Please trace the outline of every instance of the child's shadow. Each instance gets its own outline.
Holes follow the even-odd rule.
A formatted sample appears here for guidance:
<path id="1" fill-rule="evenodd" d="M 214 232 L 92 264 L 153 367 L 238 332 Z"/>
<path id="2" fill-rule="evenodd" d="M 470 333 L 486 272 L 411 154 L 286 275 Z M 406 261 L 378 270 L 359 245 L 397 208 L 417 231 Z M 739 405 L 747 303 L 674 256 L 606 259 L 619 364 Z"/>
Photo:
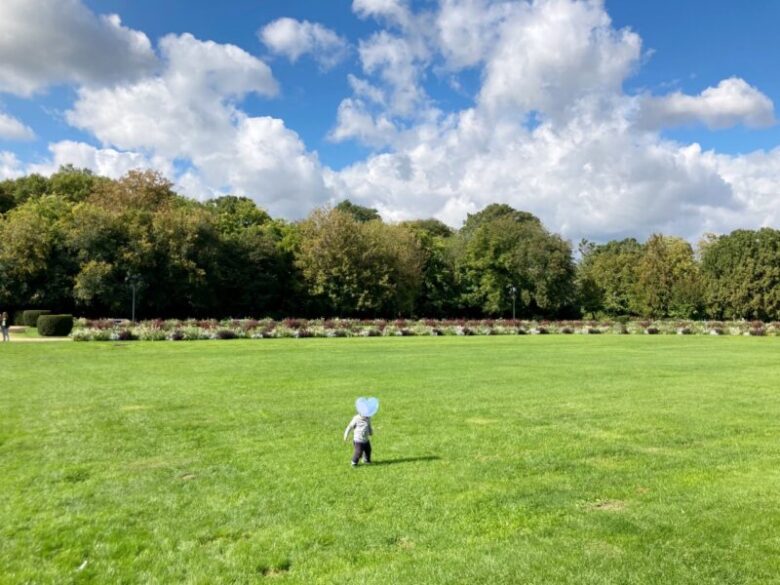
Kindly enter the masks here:
<path id="1" fill-rule="evenodd" d="M 412 457 L 382 460 L 372 462 L 372 466 L 391 465 L 405 463 L 420 462 L 441 460 L 440 456 L 430 455 L 427 456 Z"/>

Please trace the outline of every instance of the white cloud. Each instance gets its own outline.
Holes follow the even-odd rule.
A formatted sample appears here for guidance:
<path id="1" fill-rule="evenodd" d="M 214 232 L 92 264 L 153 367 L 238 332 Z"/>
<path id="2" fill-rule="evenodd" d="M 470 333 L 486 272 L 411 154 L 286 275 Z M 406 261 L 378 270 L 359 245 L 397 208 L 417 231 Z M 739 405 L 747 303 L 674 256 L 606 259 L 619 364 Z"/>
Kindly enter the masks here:
<path id="1" fill-rule="evenodd" d="M 385 96 L 383 91 L 380 88 L 364 79 L 359 78 L 351 74 L 348 74 L 347 78 L 354 95 L 369 102 L 382 106 L 386 106 Z"/>
<path id="2" fill-rule="evenodd" d="M 392 24 L 403 26 L 408 26 L 413 19 L 411 11 L 406 0 L 353 0 L 352 9 L 360 18 L 374 18 L 383 19 Z"/>
<path id="3" fill-rule="evenodd" d="M 341 102 L 338 109 L 336 127 L 329 133 L 328 137 L 331 141 L 340 142 L 350 139 L 356 139 L 365 144 L 376 147 L 381 147 L 391 144 L 397 136 L 397 130 L 394 124 L 387 116 L 383 115 L 376 117 L 368 111 L 364 102 L 360 99 L 347 98 Z"/>
<path id="4" fill-rule="evenodd" d="M 359 41 L 358 51 L 363 72 L 372 81 L 349 74 L 348 79 L 354 95 L 342 101 L 338 109 L 336 124 L 329 134 L 330 140 L 341 141 L 353 139 L 371 147 L 384 147 L 394 138 L 398 127 L 429 116 L 434 108 L 422 82 L 432 58 L 430 33 L 433 29 L 433 14 L 425 12 L 413 14 L 405 0 L 354 0 L 353 9 L 360 17 L 377 19 L 399 29 L 395 32 L 381 30 Z"/>
<path id="5" fill-rule="evenodd" d="M 389 152 L 375 154 L 327 177 L 328 186 L 340 197 L 348 197 L 374 205 L 389 219 L 434 216 L 456 226 L 467 214 L 497 200 L 537 214 L 549 227 L 573 239 L 645 236 L 658 230 L 694 238 L 705 231 L 727 230 L 746 221 L 755 225 L 770 207 L 780 207 L 768 202 L 780 185 L 780 151 L 751 159 L 703 153 L 697 145 L 686 146 L 662 139 L 657 132 L 637 128 L 635 121 L 643 99 L 625 94 L 621 84 L 640 65 L 641 39 L 628 29 L 615 30 L 600 1 L 542 0 L 512 3 L 460 0 L 445 1 L 436 17 L 438 36 L 428 44 L 436 54 L 425 57 L 425 67 L 442 58 L 449 69 L 483 65 L 483 81 L 471 108 L 448 115 L 430 109 L 395 134 Z M 710 93 L 706 98 L 710 118 L 747 115 L 733 95 L 751 96 L 726 80 L 713 98 Z M 372 117 L 344 117 L 341 105 L 338 128 L 353 126 L 352 135 L 367 141 L 380 115 L 393 109 L 375 111 Z M 380 69 L 380 79 L 391 88 L 394 82 Z M 383 61 L 366 59 L 363 68 L 371 75 L 370 63 Z M 418 34 L 414 31 L 399 35 L 401 42 Z M 533 113 L 537 122 L 532 128 L 525 124 Z M 753 120 L 767 120 L 767 108 Z M 766 167 L 779 170 L 769 179 Z"/>
<path id="6" fill-rule="evenodd" d="M 409 116 L 428 98 L 419 82 L 428 58 L 427 49 L 423 43 L 400 36 L 389 34 L 385 30 L 371 36 L 368 40 L 359 42 L 359 52 L 363 69 L 368 74 L 375 74 L 384 82 L 388 96 L 385 100 L 394 115 Z"/>
<path id="7" fill-rule="evenodd" d="M 283 121 L 268 117 L 250 117 L 238 107 L 238 102 L 250 92 L 273 97 L 278 90 L 268 65 L 237 47 L 201 41 L 188 34 L 178 36 L 169 35 L 160 41 L 160 50 L 164 67 L 160 74 L 131 83 L 103 89 L 81 89 L 76 103 L 66 117 L 70 123 L 95 135 L 106 148 L 143 153 L 153 160 L 182 161 L 190 168 L 181 176 L 173 178 L 193 193 L 201 197 L 227 192 L 250 196 L 272 212 L 292 216 L 300 216 L 313 206 L 329 197 L 323 182 L 321 168 L 316 154 L 308 152 L 297 134 L 286 127 Z"/>
<path id="8" fill-rule="evenodd" d="M 0 180 L 5 179 L 12 179 L 23 175 L 24 173 L 22 164 L 14 153 L 7 151 L 0 151 Z"/>
<path id="9" fill-rule="evenodd" d="M 190 157 L 193 168 L 176 182 L 186 186 L 186 193 L 194 193 L 203 198 L 229 192 L 250 197 L 272 213 L 291 218 L 302 218 L 310 209 L 327 201 L 331 197 L 323 182 L 322 169 L 316 155 L 307 151 L 304 144 L 297 134 L 286 127 L 282 120 L 270 117 L 252 117 L 242 116 L 229 136 L 219 138 L 224 141 L 225 146 L 210 152 L 197 153 Z"/>
<path id="10" fill-rule="evenodd" d="M 0 4 L 0 90 L 26 96 L 53 84 L 68 83 L 100 85 L 136 77 L 151 70 L 156 64 L 155 55 L 147 35 L 123 26 L 118 15 L 96 16 L 79 0 L 3 0 Z"/>
<path id="11" fill-rule="evenodd" d="M 310 54 L 323 69 L 330 69 L 346 58 L 350 46 L 345 39 L 323 25 L 306 21 L 300 21 L 290 18 L 280 18 L 270 23 L 257 32 L 262 42 L 274 53 L 284 56 L 294 63 L 303 55 Z"/>
<path id="12" fill-rule="evenodd" d="M 131 170 L 153 168 L 170 177 L 173 172 L 171 166 L 161 159 L 153 160 L 141 153 L 133 152 L 122 152 L 109 148 L 97 148 L 86 143 L 66 140 L 55 143 L 49 145 L 50 159 L 42 163 L 32 164 L 27 167 L 27 172 L 48 175 L 57 171 L 61 166 L 72 165 L 77 168 L 89 168 L 97 174 L 113 178 L 119 178 Z"/>
<path id="13" fill-rule="evenodd" d="M 238 47 L 201 41 L 188 34 L 166 36 L 159 43 L 165 67 L 161 75 L 142 79 L 137 82 L 104 89 L 81 89 L 73 109 L 67 113 L 67 119 L 73 126 L 92 132 L 102 143 L 125 149 L 152 149 L 162 155 L 170 157 L 191 157 L 228 148 L 239 112 L 232 102 L 252 92 L 267 95 L 276 95 L 277 85 L 267 65 Z"/>
<path id="14" fill-rule="evenodd" d="M 709 87 L 696 96 L 685 95 L 679 92 L 659 97 L 645 97 L 641 103 L 640 123 L 643 127 L 654 128 L 662 128 L 697 123 L 702 123 L 711 129 L 720 129 L 742 124 L 748 127 L 758 128 L 770 126 L 775 123 L 773 102 L 764 94 L 740 78 L 732 77 L 722 80 L 716 87 Z"/>
<path id="15" fill-rule="evenodd" d="M 436 26 L 440 48 L 450 68 L 459 69 L 476 65 L 484 60 L 498 41 L 500 33 L 499 24 L 523 5 L 509 1 L 494 2 L 490 0 L 441 0 L 441 7 L 436 17 Z"/>
<path id="16" fill-rule="evenodd" d="M 35 133 L 27 126 L 17 119 L 0 111 L 0 140 L 7 140 L 24 141 L 33 140 L 35 137 Z"/>
<path id="17" fill-rule="evenodd" d="M 744 155 L 732 156 L 709 151 L 702 154 L 703 161 L 729 184 L 741 206 L 738 213 L 724 215 L 721 220 L 722 231 L 741 227 L 780 226 L 780 201 L 777 196 L 780 191 L 780 146 L 770 151 L 758 151 Z"/>
<path id="18" fill-rule="evenodd" d="M 94 136 L 102 146 L 64 141 L 50 145 L 51 161 L 25 168 L 13 154 L 0 152 L 0 176 L 15 176 L 26 170 L 52 170 L 68 162 L 114 176 L 140 165 L 161 169 L 185 193 L 202 198 L 228 192 L 250 196 L 275 214 L 297 218 L 323 202 L 345 197 L 378 208 L 387 219 L 435 216 L 452 225 L 491 202 L 503 202 L 537 214 L 549 228 L 572 238 L 643 237 L 656 230 L 695 238 L 703 232 L 780 223 L 780 150 L 729 156 L 663 138 L 663 127 L 697 122 L 714 129 L 736 125 L 761 128 L 774 122 L 774 106 L 768 97 L 739 78 L 729 78 L 693 97 L 679 92 L 659 96 L 626 94 L 622 86 L 642 63 L 642 41 L 634 31 L 614 27 L 601 0 L 447 0 L 413 5 L 403 0 L 353 0 L 353 9 L 359 17 L 376 19 L 381 28 L 358 42 L 360 69 L 347 77 L 352 92 L 341 101 L 329 139 L 335 142 L 354 139 L 380 150 L 338 172 L 323 166 L 297 133 L 279 119 L 246 113 L 241 103 L 248 94 L 275 97 L 278 85 L 265 62 L 237 47 L 198 40 L 189 34 L 163 37 L 155 70 L 120 66 L 116 78 L 64 67 L 58 79 L 79 84 L 77 100 L 65 119 Z M 259 31 L 274 52 L 293 60 L 326 55 L 331 31 L 306 21 L 282 19 Z M 468 100 L 459 110 L 435 100 L 443 93 L 425 88 L 449 84 L 459 88 L 458 100 Z M 22 87 L 39 88 L 55 79 L 32 66 Z M 91 16 L 101 27 L 110 22 Z M 466 91 L 478 77 L 480 87 Z"/>
<path id="19" fill-rule="evenodd" d="M 340 195 L 370 199 L 392 220 L 432 215 L 457 226 L 467 213 L 493 202 L 504 202 L 538 215 L 552 228 L 574 239 L 584 236 L 602 238 L 631 234 L 646 234 L 658 229 L 689 235 L 707 225 L 707 207 L 735 210 L 741 206 L 724 180 L 700 159 L 699 153 L 675 145 L 648 140 L 641 143 L 619 119 L 584 125 L 577 119 L 560 128 L 547 122 L 530 133 L 506 121 L 495 125 L 471 109 L 438 133 L 428 130 L 429 137 L 410 140 L 408 148 L 373 156 L 348 168 L 332 179 L 332 188 Z"/>
<path id="20" fill-rule="evenodd" d="M 521 4 L 502 25 L 500 38 L 486 65 L 484 81 L 478 99 L 481 106 L 494 112 L 520 114 L 535 110 L 551 115 L 559 115 L 576 103 L 579 98 L 592 94 L 611 95 L 619 92 L 623 81 L 637 64 L 641 50 L 641 39 L 628 29 L 614 30 L 601 2 L 593 1 L 573 2 L 569 0 L 540 0 L 531 4 Z"/>

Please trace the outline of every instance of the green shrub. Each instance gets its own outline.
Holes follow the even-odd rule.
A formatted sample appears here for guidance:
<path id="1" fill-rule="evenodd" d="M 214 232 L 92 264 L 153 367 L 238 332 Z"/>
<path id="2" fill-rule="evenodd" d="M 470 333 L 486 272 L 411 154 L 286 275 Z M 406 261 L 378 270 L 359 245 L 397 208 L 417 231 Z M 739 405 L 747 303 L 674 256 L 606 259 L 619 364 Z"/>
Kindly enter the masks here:
<path id="1" fill-rule="evenodd" d="M 28 327 L 36 327 L 37 325 L 38 318 L 43 315 L 47 315 L 52 312 L 48 310 L 25 310 L 23 313 L 23 324 Z"/>
<path id="2" fill-rule="evenodd" d="M 15 326 L 24 326 L 24 311 L 20 310 L 13 313 L 11 322 Z"/>
<path id="3" fill-rule="evenodd" d="M 46 314 L 39 317 L 37 323 L 38 332 L 41 336 L 52 337 L 63 337 L 69 335 L 73 328 L 73 315 L 54 315 Z"/>

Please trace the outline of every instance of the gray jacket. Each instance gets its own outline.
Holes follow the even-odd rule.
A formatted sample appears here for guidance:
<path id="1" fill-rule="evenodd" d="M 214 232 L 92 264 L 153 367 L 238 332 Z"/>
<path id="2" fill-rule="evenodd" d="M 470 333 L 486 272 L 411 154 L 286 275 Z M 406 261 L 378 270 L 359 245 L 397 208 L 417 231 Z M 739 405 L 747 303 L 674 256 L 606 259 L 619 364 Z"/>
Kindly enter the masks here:
<path id="1" fill-rule="evenodd" d="M 360 415 L 355 415 L 351 420 L 344 433 L 344 441 L 348 438 L 349 433 L 354 430 L 354 441 L 357 442 L 364 443 L 369 442 L 369 437 L 374 433 L 371 424 L 371 418 Z"/>

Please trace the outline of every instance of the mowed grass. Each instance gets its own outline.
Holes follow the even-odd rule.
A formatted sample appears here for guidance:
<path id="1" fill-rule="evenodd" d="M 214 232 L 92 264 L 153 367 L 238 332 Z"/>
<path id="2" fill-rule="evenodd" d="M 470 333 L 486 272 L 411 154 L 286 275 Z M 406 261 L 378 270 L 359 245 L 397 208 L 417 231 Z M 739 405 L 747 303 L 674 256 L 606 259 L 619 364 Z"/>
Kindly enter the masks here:
<path id="1" fill-rule="evenodd" d="M 223 341 L 211 342 L 11 344 L 0 346 L 0 582 L 5 583 L 609 583 L 779 583 L 780 579 L 780 338 L 527 336 L 521 337 Z M 375 466 L 350 469 L 351 448 L 342 442 L 342 430 L 353 414 L 353 400 L 364 393 L 379 396 L 382 405 L 375 419 Z"/>

